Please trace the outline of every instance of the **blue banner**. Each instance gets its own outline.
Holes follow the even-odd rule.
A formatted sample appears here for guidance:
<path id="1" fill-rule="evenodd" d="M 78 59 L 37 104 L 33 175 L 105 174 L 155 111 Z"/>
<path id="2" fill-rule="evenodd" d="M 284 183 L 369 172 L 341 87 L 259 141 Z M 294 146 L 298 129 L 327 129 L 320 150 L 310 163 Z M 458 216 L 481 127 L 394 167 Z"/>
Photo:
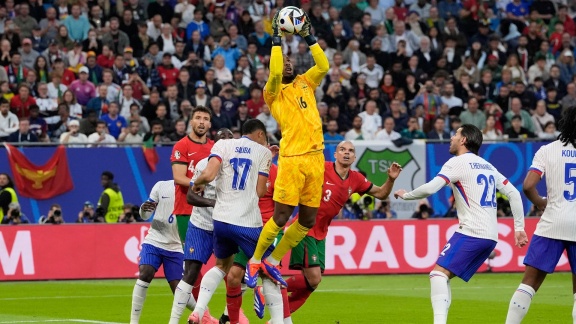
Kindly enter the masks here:
<path id="1" fill-rule="evenodd" d="M 524 205 L 525 213 L 527 214 L 531 205 L 529 201 L 522 192 L 522 184 L 525 177 L 526 173 L 532 162 L 534 155 L 539 148 L 548 143 L 544 142 L 530 142 L 526 143 L 502 143 L 486 144 L 482 145 L 479 154 L 481 156 L 497 168 L 521 193 Z M 435 177 L 441 169 L 444 163 L 452 157 L 449 151 L 449 144 L 427 144 L 427 170 L 426 177 L 428 181 Z M 445 214 L 450 206 L 449 200 L 452 194 L 450 187 L 446 187 L 437 194 L 428 198 L 436 213 L 441 215 Z M 544 196 L 546 191 L 545 182 L 541 181 L 538 186 L 539 193 Z"/>

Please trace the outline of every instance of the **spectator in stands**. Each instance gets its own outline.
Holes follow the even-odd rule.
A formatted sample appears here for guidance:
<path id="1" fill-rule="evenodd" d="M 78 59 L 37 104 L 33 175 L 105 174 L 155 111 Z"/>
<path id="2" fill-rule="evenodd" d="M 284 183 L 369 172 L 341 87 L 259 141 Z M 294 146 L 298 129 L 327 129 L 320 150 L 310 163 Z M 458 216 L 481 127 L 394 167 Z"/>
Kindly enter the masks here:
<path id="1" fill-rule="evenodd" d="M 108 107 L 110 103 L 107 97 L 108 89 L 108 85 L 102 83 L 98 88 L 98 97 L 91 98 L 86 107 L 86 112 L 94 111 L 98 117 L 108 112 Z"/>
<path id="2" fill-rule="evenodd" d="M 362 119 L 362 127 L 363 139 L 367 140 L 371 140 L 375 138 L 375 134 L 382 128 L 382 117 L 376 112 L 377 106 L 376 101 L 370 99 L 366 101 L 364 107 L 364 111 L 359 114 Z"/>
<path id="3" fill-rule="evenodd" d="M 82 66 L 79 70 L 79 79 L 72 82 L 69 87 L 72 92 L 80 105 L 85 106 L 87 105 L 91 98 L 96 97 L 96 88 L 94 84 L 88 80 L 89 76 L 89 71 L 88 67 Z"/>
<path id="4" fill-rule="evenodd" d="M 438 140 L 445 141 L 450 139 L 450 135 L 445 129 L 445 119 L 441 117 L 437 117 L 434 121 L 433 128 L 434 129 L 427 134 L 428 139 L 433 139 Z"/>
<path id="5" fill-rule="evenodd" d="M 420 204 L 417 211 L 413 213 L 412 218 L 424 220 L 429 218 L 433 216 L 432 214 L 433 212 L 427 204 Z"/>
<path id="6" fill-rule="evenodd" d="M 168 137 L 172 142 L 176 142 L 183 138 L 187 136 L 186 129 L 187 127 L 185 122 L 183 119 L 179 119 L 175 121 L 174 126 L 174 131 L 168 135 Z"/>
<path id="7" fill-rule="evenodd" d="M 424 114 L 426 119 L 430 121 L 438 115 L 442 102 L 440 96 L 433 91 L 435 91 L 434 84 L 432 79 L 428 79 L 425 83 L 423 89 L 421 89 L 420 94 L 414 98 L 411 107 L 413 110 L 417 105 L 422 105 L 424 109 Z"/>
<path id="8" fill-rule="evenodd" d="M 443 104 L 447 104 L 448 108 L 459 107 L 463 107 L 463 103 L 462 99 L 454 96 L 454 85 L 451 83 L 446 83 L 443 90 L 443 95 L 440 99 L 442 103 Z"/>
<path id="9" fill-rule="evenodd" d="M 418 119 L 415 117 L 410 117 L 408 120 L 408 127 L 401 132 L 401 136 L 406 138 L 415 139 L 425 139 L 426 135 L 420 130 L 420 125 L 419 127 Z"/>
<path id="10" fill-rule="evenodd" d="M 573 82 L 568 84 L 566 88 L 567 90 L 567 94 L 561 99 L 560 104 L 562 108 L 562 112 L 563 111 L 570 108 L 576 107 L 576 83 Z"/>
<path id="11" fill-rule="evenodd" d="M 553 141 L 557 139 L 560 133 L 556 128 L 555 123 L 550 121 L 544 125 L 544 130 L 542 133 L 538 134 L 538 138 L 546 140 L 550 140 Z"/>
<path id="12" fill-rule="evenodd" d="M 27 69 L 30 70 L 34 68 L 34 65 L 36 60 L 40 55 L 37 51 L 33 49 L 31 39 L 27 38 L 25 38 L 22 43 L 22 48 L 18 50 L 21 56 L 22 66 Z"/>
<path id="13" fill-rule="evenodd" d="M 275 143 L 279 141 L 277 136 L 278 130 L 278 125 L 271 113 L 269 108 L 267 104 L 263 104 L 262 108 L 262 112 L 255 117 L 263 122 L 266 127 L 267 135 L 269 141 Z"/>
<path id="14" fill-rule="evenodd" d="M 137 120 L 132 120 L 134 121 L 130 121 L 129 126 L 123 130 L 123 131 L 119 136 L 117 142 L 129 143 L 140 144 L 143 142 L 143 138 L 140 134 L 140 122 Z"/>
<path id="15" fill-rule="evenodd" d="M 152 138 L 153 143 L 158 144 L 170 142 L 170 139 L 166 136 L 166 132 L 164 131 L 162 122 L 158 120 L 153 120 L 151 123 L 151 128 L 150 132 L 144 135 L 143 140 L 145 142 Z"/>
<path id="16" fill-rule="evenodd" d="M 362 129 L 362 125 L 363 121 L 361 117 L 356 115 L 353 119 L 352 123 L 352 127 L 345 135 L 345 140 L 362 140 L 364 139 Z"/>
<path id="17" fill-rule="evenodd" d="M 545 131 L 545 126 L 550 122 L 555 123 L 555 119 L 552 115 L 547 112 L 546 107 L 546 102 L 543 100 L 539 100 L 537 104 L 533 116 L 532 114 L 532 119 L 534 126 L 534 133 L 541 138 L 541 134 Z"/>
<path id="18" fill-rule="evenodd" d="M 536 105 L 537 100 L 535 94 L 530 90 L 526 90 L 526 86 L 523 82 L 518 82 L 514 84 L 513 92 L 511 93 L 511 97 L 520 99 L 523 109 L 527 110 L 532 113 Z"/>
<path id="19" fill-rule="evenodd" d="M 8 140 L 9 135 L 18 130 L 19 124 L 18 116 L 11 112 L 10 111 L 10 106 L 8 102 L 5 98 L 0 98 L 0 142 Z"/>
<path id="20" fill-rule="evenodd" d="M 475 126 L 480 129 L 484 129 L 486 125 L 486 116 L 483 111 L 479 110 L 479 104 L 477 98 L 469 98 L 468 103 L 467 110 L 462 112 L 459 117 L 463 124 L 470 124 Z"/>
<path id="21" fill-rule="evenodd" d="M 512 139 L 516 139 L 535 138 L 536 136 L 534 133 L 523 127 L 522 126 L 523 121 L 521 116 L 519 115 L 514 115 L 511 119 L 511 125 L 506 131 L 506 135 L 508 135 L 508 138 Z"/>
<path id="22" fill-rule="evenodd" d="M 397 219 L 397 212 L 391 209 L 391 205 L 389 199 L 388 199 L 381 201 L 378 207 L 374 212 L 373 215 L 375 219 Z"/>
<path id="23" fill-rule="evenodd" d="M 29 118 L 29 109 L 31 105 L 37 105 L 35 100 L 30 94 L 30 90 L 27 84 L 22 84 L 18 87 L 17 92 L 18 94 L 11 99 L 10 106 L 11 111 L 19 118 Z"/>
<path id="24" fill-rule="evenodd" d="M 119 115 L 119 104 L 116 102 L 111 102 L 108 109 L 108 114 L 102 115 L 101 119 L 106 122 L 109 133 L 112 136 L 117 140 L 122 132 L 124 132 L 127 126 L 127 122 L 125 118 Z"/>
<path id="25" fill-rule="evenodd" d="M 521 116 L 521 126 L 526 129 L 530 132 L 534 132 L 534 125 L 532 121 L 531 115 L 526 110 L 522 109 L 522 104 L 519 98 L 512 98 L 510 105 L 510 110 L 505 114 L 506 120 L 511 121 L 513 116 Z M 505 129 L 510 128 L 510 123 L 507 123 L 504 125 Z"/>
<path id="26" fill-rule="evenodd" d="M 338 133 L 337 134 L 338 128 L 338 124 L 336 120 L 330 120 L 328 123 L 326 128 L 327 130 L 324 134 L 324 141 L 329 142 L 339 142 L 345 139 L 344 138 L 344 137 Z"/>
<path id="27" fill-rule="evenodd" d="M 80 132 L 80 122 L 77 120 L 72 120 L 68 122 L 68 131 L 61 134 L 59 141 L 62 144 L 69 144 L 73 143 L 81 144 L 83 145 L 70 145 L 67 147 L 84 147 L 88 142 L 88 137 L 84 134 Z"/>
<path id="28" fill-rule="evenodd" d="M 48 142 L 49 140 L 47 135 L 48 127 L 46 122 L 40 115 L 40 111 L 38 105 L 30 106 L 30 116 L 29 120 L 30 122 L 30 128 L 31 132 L 37 136 L 40 142 Z"/>
<path id="29" fill-rule="evenodd" d="M 108 133 L 107 127 L 107 123 L 102 120 L 98 120 L 96 126 L 96 131 L 88 136 L 88 142 L 92 144 L 91 147 L 115 147 L 116 139 Z"/>
<path id="30" fill-rule="evenodd" d="M 248 109 L 245 101 L 243 101 L 239 103 L 239 105 L 236 114 L 231 118 L 232 126 L 241 130 L 245 122 L 252 118 L 248 115 Z"/>
<path id="31" fill-rule="evenodd" d="M 384 119 L 384 126 L 382 130 L 378 131 L 376 134 L 375 139 L 389 142 L 394 141 L 402 137 L 401 136 L 400 134 L 393 129 L 395 129 L 395 125 L 394 118 L 389 116 Z"/>
<path id="32" fill-rule="evenodd" d="M 39 141 L 37 136 L 32 132 L 30 130 L 30 122 L 28 118 L 20 118 L 18 130 L 14 132 L 8 137 L 7 141 L 13 143 L 24 143 L 22 142 L 30 143 L 34 143 Z"/>
<path id="33" fill-rule="evenodd" d="M 157 107 L 156 109 L 155 116 L 156 117 L 151 120 L 153 121 L 155 120 L 160 122 L 161 123 L 163 127 L 163 131 L 165 135 L 170 134 L 174 129 L 172 123 L 172 121 L 167 114 L 168 114 L 166 105 L 162 102 L 160 102 Z"/>
<path id="34" fill-rule="evenodd" d="M 486 118 L 486 125 L 485 127 L 482 131 L 484 140 L 499 140 L 503 138 L 503 134 L 502 134 L 501 130 L 497 129 L 496 126 L 496 117 L 492 114 L 488 114 Z"/>

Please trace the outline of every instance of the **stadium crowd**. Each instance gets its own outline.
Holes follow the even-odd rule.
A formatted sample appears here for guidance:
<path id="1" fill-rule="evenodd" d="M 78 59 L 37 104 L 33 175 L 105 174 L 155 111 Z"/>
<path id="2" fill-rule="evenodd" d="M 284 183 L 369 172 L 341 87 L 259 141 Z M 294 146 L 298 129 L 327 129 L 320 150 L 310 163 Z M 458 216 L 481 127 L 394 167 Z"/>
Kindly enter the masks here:
<path id="1" fill-rule="evenodd" d="M 268 78 L 268 64 L 271 47 L 271 19 L 279 8 L 294 4 L 308 12 L 318 41 L 330 60 L 330 71 L 316 93 L 327 142 L 345 139 L 391 141 L 401 145 L 413 139 L 447 140 L 462 123 L 473 124 L 482 130 L 486 140 L 525 138 L 554 139 L 557 135 L 556 125 L 563 111 L 576 106 L 576 2 L 563 0 L 326 0 L 226 1 L 218 0 L 84 0 L 24 1 L 6 0 L 0 7 L 0 71 L 0 142 L 43 142 L 64 143 L 73 146 L 113 146 L 117 143 L 139 144 L 147 140 L 159 144 L 175 142 L 187 135 L 192 108 L 202 105 L 212 109 L 212 134 L 221 127 L 231 128 L 237 137 L 245 120 L 256 117 L 264 122 L 271 142 L 278 142 L 282 135 L 262 97 L 262 90 Z M 315 64 L 305 42 L 295 35 L 284 35 L 282 42 L 283 53 L 290 56 L 297 73 L 302 73 Z M 375 218 L 393 218 L 389 202 L 375 206 L 371 203 Z M 357 203 L 351 200 L 349 218 L 367 218 Z M 433 211 L 420 207 L 415 218 L 426 218 Z"/>

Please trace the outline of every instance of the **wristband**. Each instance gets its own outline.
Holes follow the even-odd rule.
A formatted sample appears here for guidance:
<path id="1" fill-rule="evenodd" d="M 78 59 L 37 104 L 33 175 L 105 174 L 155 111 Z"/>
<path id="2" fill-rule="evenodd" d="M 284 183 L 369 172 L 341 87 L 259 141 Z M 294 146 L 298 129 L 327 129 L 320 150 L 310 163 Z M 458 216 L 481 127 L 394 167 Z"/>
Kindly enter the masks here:
<path id="1" fill-rule="evenodd" d="M 194 181 L 190 181 L 189 186 L 192 187 L 194 186 Z"/>
<path id="2" fill-rule="evenodd" d="M 272 38 L 272 45 L 275 46 L 281 46 L 281 37 L 277 35 L 273 35 Z"/>
<path id="3" fill-rule="evenodd" d="M 316 38 L 312 35 L 309 35 L 304 37 L 305 40 L 309 47 L 310 46 L 311 46 L 317 43 L 317 42 Z"/>

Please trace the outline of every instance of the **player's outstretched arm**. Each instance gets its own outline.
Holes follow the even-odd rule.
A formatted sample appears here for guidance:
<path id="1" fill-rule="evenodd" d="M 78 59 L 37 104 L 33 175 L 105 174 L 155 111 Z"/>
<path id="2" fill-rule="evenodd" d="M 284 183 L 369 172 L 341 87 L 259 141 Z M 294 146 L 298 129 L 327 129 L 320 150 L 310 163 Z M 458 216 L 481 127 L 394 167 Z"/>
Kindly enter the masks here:
<path id="1" fill-rule="evenodd" d="M 194 192 L 192 188 L 190 187 L 187 193 L 187 203 L 193 206 L 198 207 L 214 207 L 215 205 L 215 200 L 213 199 L 206 198 Z"/>
<path id="2" fill-rule="evenodd" d="M 501 176 L 496 185 L 498 190 L 508 198 L 513 216 L 514 220 L 515 237 L 516 243 L 515 241 L 516 246 L 521 247 L 525 246 L 528 242 L 527 236 L 524 230 L 524 212 L 522 200 L 520 193 L 511 183 L 502 176 Z M 535 183 L 534 185 L 534 191 L 535 189 Z"/>
<path id="3" fill-rule="evenodd" d="M 203 187 L 215 179 L 217 175 L 221 165 L 221 158 L 216 155 L 211 155 L 211 156 L 206 167 L 200 176 L 193 183 L 191 180 L 189 184 L 192 188 L 193 192 L 197 193 L 203 190 Z"/>
<path id="4" fill-rule="evenodd" d="M 402 170 L 401 166 L 395 162 L 389 167 L 388 172 L 388 178 L 385 183 L 381 186 L 373 186 L 368 192 L 368 194 L 373 196 L 378 199 L 383 200 L 387 198 L 390 194 L 392 190 L 395 181 L 400 174 Z"/>
<path id="5" fill-rule="evenodd" d="M 314 83 L 316 87 L 321 83 L 325 76 L 328 72 L 330 67 L 328 59 L 325 53 L 320 47 L 317 42 L 315 37 L 311 33 L 311 23 L 309 17 L 305 11 L 305 22 L 303 27 L 299 34 L 307 43 L 311 51 L 311 53 L 316 64 L 308 70 L 305 74 L 306 77 Z"/>
<path id="6" fill-rule="evenodd" d="M 417 188 L 410 192 L 406 192 L 406 190 L 402 189 L 399 190 L 394 193 L 395 198 L 400 198 L 404 200 L 417 200 L 425 198 L 437 192 L 445 186 L 447 185 L 446 180 L 438 176 L 429 182 Z"/>
<path id="7" fill-rule="evenodd" d="M 272 37 L 272 46 L 269 69 L 270 67 L 270 73 L 269 78 L 265 86 L 265 89 L 268 95 L 276 96 L 280 91 L 281 84 L 283 73 L 283 56 L 282 52 L 281 41 L 282 33 L 277 23 L 277 21 L 280 10 L 278 10 L 275 15 L 272 21 L 273 36 Z"/>

